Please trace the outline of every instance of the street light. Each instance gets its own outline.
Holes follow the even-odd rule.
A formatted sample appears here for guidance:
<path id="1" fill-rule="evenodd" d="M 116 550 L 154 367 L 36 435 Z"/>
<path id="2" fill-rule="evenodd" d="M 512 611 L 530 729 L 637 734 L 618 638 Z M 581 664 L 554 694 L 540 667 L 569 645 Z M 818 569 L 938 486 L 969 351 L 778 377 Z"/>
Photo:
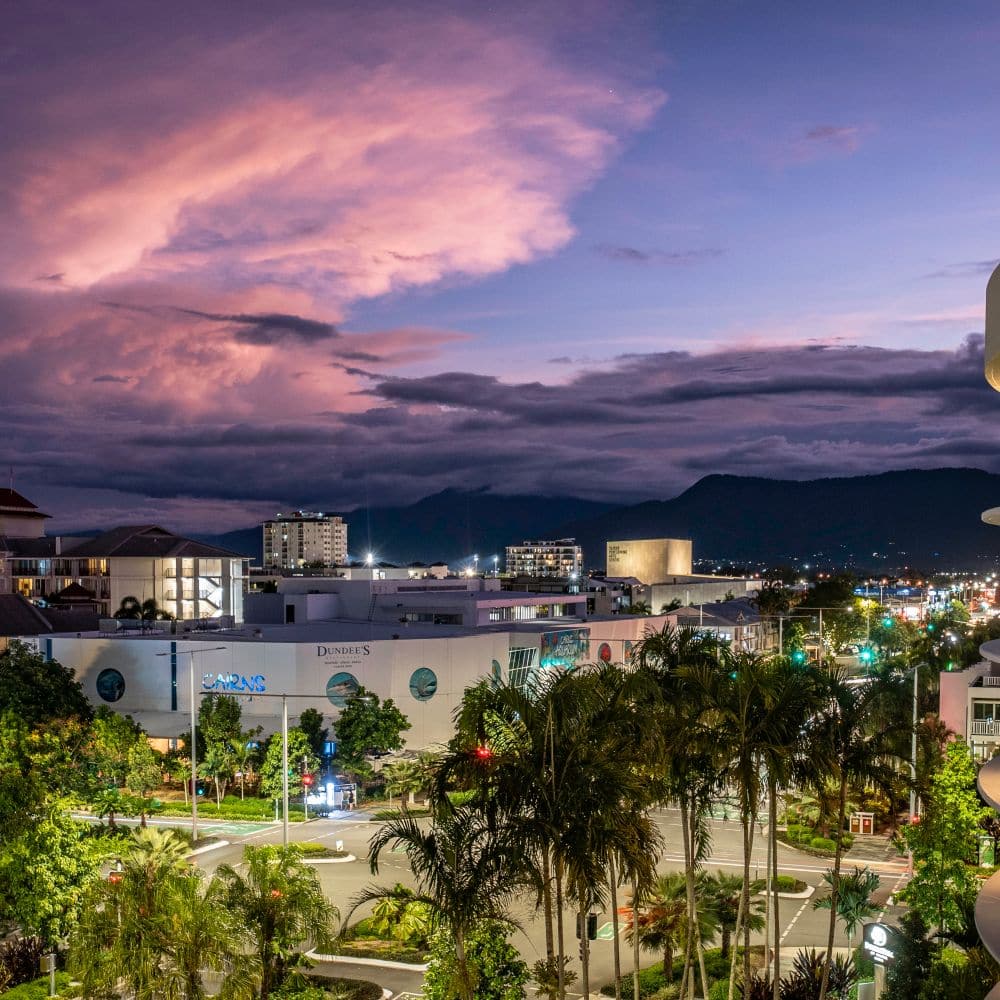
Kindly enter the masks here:
<path id="1" fill-rule="evenodd" d="M 192 773 L 191 778 L 192 823 L 191 828 L 193 845 L 198 839 L 197 817 L 197 757 L 196 738 L 197 712 L 195 696 L 195 680 L 194 657 L 209 652 L 225 650 L 227 646 L 217 646 L 198 649 L 179 650 L 175 653 L 184 653 L 190 656 L 190 687 L 191 743 L 189 747 Z M 170 656 L 170 651 L 154 654 L 159 657 Z"/>

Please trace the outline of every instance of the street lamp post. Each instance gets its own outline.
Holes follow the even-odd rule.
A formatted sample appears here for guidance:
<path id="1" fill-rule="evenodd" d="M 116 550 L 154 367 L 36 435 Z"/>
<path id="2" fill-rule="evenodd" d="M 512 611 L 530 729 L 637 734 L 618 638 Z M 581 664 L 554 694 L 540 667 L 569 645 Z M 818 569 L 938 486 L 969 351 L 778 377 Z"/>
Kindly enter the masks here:
<path id="1" fill-rule="evenodd" d="M 192 813 L 191 828 L 192 844 L 196 843 L 198 836 L 197 796 L 197 748 L 196 744 L 197 708 L 195 693 L 195 678 L 194 657 L 204 653 L 225 650 L 227 646 L 217 646 L 198 649 L 181 650 L 177 651 L 189 655 L 190 659 L 189 686 L 191 733 L 190 755 L 191 765 L 191 791 Z M 161 657 L 172 655 L 167 652 L 154 654 Z"/>

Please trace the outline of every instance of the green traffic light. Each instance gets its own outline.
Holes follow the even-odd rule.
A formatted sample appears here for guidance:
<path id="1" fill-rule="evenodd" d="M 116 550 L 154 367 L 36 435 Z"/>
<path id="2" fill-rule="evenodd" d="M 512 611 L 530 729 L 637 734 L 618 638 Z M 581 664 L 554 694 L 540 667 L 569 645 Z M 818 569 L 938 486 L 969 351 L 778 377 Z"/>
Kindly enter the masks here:
<path id="1" fill-rule="evenodd" d="M 936 627 L 934 623 L 928 623 L 927 627 L 927 631 L 929 632 L 933 632 L 934 631 Z"/>
<path id="2" fill-rule="evenodd" d="M 806 654 L 804 650 L 800 649 L 794 649 L 791 655 L 792 663 L 799 665 L 803 664 L 806 660 Z"/>
<path id="3" fill-rule="evenodd" d="M 873 651 L 869 648 L 864 648 L 859 653 L 859 660 L 863 663 L 868 664 L 872 662 L 873 658 Z"/>
<path id="4" fill-rule="evenodd" d="M 892 617 L 887 616 L 882 619 L 882 625 L 886 628 L 890 628 L 894 626 L 894 621 Z"/>

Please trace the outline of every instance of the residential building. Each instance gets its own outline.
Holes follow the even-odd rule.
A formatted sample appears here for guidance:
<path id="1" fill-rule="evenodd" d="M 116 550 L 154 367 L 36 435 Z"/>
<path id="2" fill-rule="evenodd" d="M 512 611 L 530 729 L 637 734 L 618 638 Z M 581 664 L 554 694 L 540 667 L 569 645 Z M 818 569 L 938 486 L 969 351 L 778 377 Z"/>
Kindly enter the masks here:
<path id="1" fill-rule="evenodd" d="M 5 569 L 6 592 L 19 594 L 31 602 L 95 610 L 104 618 L 112 618 L 125 597 L 134 597 L 141 603 L 152 599 L 160 609 L 179 619 L 213 619 L 227 616 L 242 622 L 244 589 L 250 560 L 243 555 L 177 535 L 155 525 L 122 526 L 89 538 L 63 536 L 7 537 L 0 539 L 0 550 Z"/>
<path id="2" fill-rule="evenodd" d="M 691 629 L 715 637 L 733 649 L 742 652 L 769 652 L 777 650 L 777 630 L 772 623 L 762 617 L 750 599 L 731 599 L 693 606 L 680 607 L 665 614 L 666 619 L 674 628 Z"/>
<path id="3" fill-rule="evenodd" d="M 526 540 L 519 545 L 506 546 L 505 570 L 508 575 L 531 577 L 558 577 L 571 578 L 581 576 L 583 565 L 583 557 L 582 548 L 576 544 L 574 537 L 551 540 Z"/>
<path id="4" fill-rule="evenodd" d="M 337 566 L 346 564 L 348 551 L 347 526 L 340 516 L 316 512 L 294 511 L 286 514 L 280 514 L 263 524 L 263 565 L 265 569 L 299 569 L 309 566 Z"/>

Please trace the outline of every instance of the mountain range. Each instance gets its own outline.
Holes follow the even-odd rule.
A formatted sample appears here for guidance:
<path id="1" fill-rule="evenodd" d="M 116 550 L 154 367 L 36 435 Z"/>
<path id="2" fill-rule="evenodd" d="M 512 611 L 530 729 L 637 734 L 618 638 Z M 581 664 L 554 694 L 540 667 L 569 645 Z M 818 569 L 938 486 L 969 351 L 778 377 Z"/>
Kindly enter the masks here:
<path id="1" fill-rule="evenodd" d="M 587 567 L 603 567 L 606 541 L 670 536 L 693 539 L 695 559 L 772 565 L 777 563 L 851 567 L 878 572 L 911 566 L 921 569 L 978 569 L 996 565 L 1000 556 L 1000 529 L 982 523 L 981 512 L 1000 504 L 1000 476 L 977 469 L 896 470 L 878 475 L 798 481 L 724 475 L 708 475 L 674 498 L 619 506 L 567 497 L 503 496 L 483 491 L 444 490 L 412 505 L 355 510 L 345 515 L 352 556 L 363 558 L 370 540 L 376 559 L 398 563 L 442 560 L 457 565 L 479 553 L 481 569 L 491 569 L 494 554 L 503 564 L 504 546 L 530 538 L 575 537 L 583 547 Z M 261 530 L 256 528 L 201 538 L 261 558 Z"/>

